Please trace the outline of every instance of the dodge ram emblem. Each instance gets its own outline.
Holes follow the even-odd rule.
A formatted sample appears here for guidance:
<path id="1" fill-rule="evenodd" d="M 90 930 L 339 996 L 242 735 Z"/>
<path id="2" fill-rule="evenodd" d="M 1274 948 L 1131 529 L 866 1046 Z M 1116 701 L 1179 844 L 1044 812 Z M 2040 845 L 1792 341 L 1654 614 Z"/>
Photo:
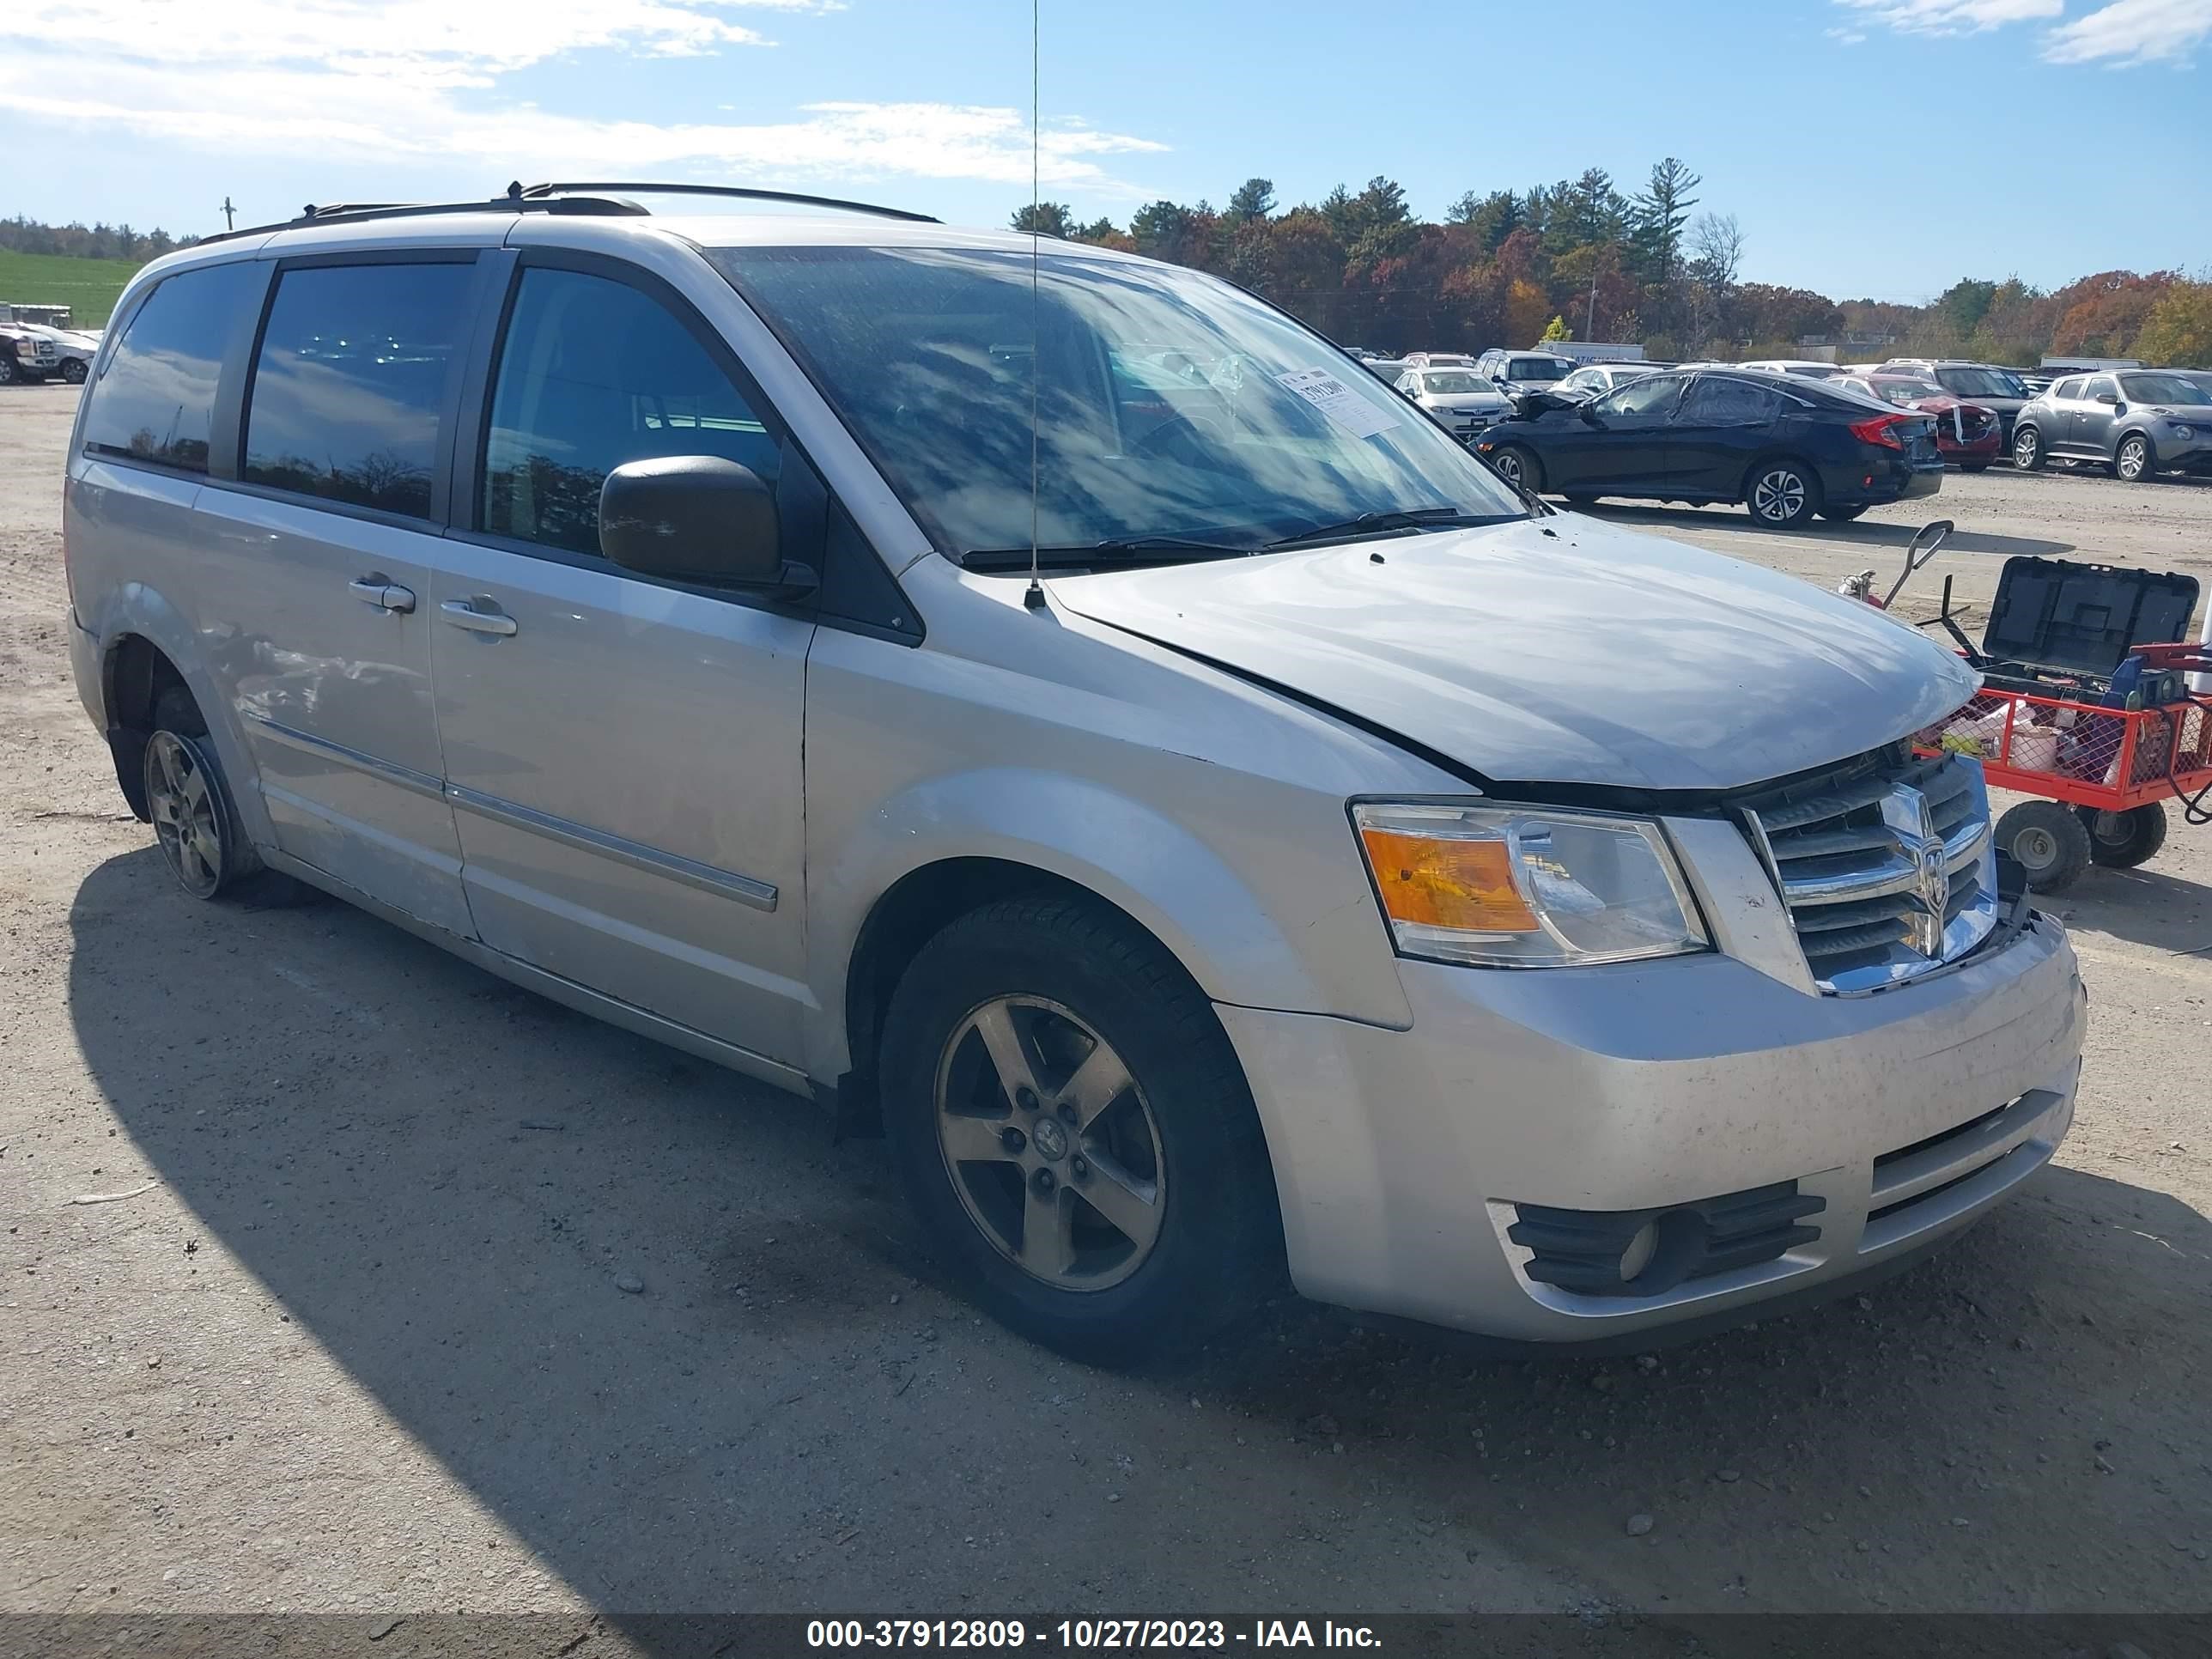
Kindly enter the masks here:
<path id="1" fill-rule="evenodd" d="M 1912 870 L 1915 910 L 1908 918 L 1911 930 L 1907 939 L 1912 948 L 1932 960 L 1941 957 L 1949 898 L 1947 847 L 1934 823 L 1926 796 L 1917 789 L 1901 785 L 1890 788 L 1881 803 L 1884 823 Z"/>

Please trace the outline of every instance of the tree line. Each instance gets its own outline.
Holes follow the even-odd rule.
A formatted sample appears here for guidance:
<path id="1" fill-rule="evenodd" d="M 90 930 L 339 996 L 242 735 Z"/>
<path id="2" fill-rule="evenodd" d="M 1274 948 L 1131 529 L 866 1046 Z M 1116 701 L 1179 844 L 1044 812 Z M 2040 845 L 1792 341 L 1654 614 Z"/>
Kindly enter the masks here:
<path id="1" fill-rule="evenodd" d="M 1844 362 L 1895 355 L 1956 356 L 2031 367 L 2046 355 L 2135 357 L 2170 365 L 2212 366 L 2212 283 L 2172 272 L 2098 272 L 2049 294 L 2014 278 L 1962 280 L 1925 307 L 1832 298 L 1806 289 L 1741 280 L 1747 238 L 1735 215 L 1700 209 L 1703 178 L 1678 157 L 1654 163 L 1641 189 L 1627 193 L 1601 167 L 1550 185 L 1462 195 L 1440 223 L 1418 219 L 1397 182 L 1378 175 L 1357 192 L 1341 185 L 1317 203 L 1280 207 L 1271 179 L 1249 178 L 1219 207 L 1156 200 L 1136 210 L 1125 228 L 1107 218 L 1083 223 L 1064 203 L 1043 202 L 1012 215 L 1013 228 L 1130 251 L 1210 271 L 1251 289 L 1342 343 L 1389 351 L 1527 347 L 1551 338 L 1638 343 L 1657 359 L 1801 356 L 1801 343 L 1835 343 Z"/>
<path id="2" fill-rule="evenodd" d="M 0 249 L 30 254 L 135 260 L 143 263 L 191 244 L 197 237 L 176 237 L 161 228 L 143 234 L 128 224 L 111 226 L 103 222 L 88 227 L 78 222 L 60 226 L 49 225 L 20 216 L 0 220 Z"/>

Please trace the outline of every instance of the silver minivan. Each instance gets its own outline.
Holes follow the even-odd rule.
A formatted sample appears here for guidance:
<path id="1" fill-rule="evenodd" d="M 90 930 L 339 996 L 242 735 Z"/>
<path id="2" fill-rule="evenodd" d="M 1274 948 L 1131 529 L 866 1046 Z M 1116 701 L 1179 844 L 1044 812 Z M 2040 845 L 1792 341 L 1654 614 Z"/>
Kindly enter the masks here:
<path id="1" fill-rule="evenodd" d="M 194 898 L 320 889 L 539 992 L 883 1127 L 945 1269 L 1010 1326 L 1085 1357 L 1119 1361 L 1227 1328 L 1285 1277 L 1306 1296 L 1537 1344 L 1620 1342 L 1834 1292 L 1953 1236 L 2048 1161 L 2071 1121 L 2086 1012 L 2075 958 L 2057 924 L 2000 886 L 1978 765 L 1912 749 L 1976 689 L 1961 662 L 1881 613 L 1784 576 L 1520 499 L 1434 423 L 1299 323 L 1212 277 L 1111 252 L 868 211 L 666 218 L 577 186 L 456 210 L 337 213 L 211 241 L 149 265 L 121 301 L 72 433 L 64 501 L 75 675 L 128 799 Z"/>

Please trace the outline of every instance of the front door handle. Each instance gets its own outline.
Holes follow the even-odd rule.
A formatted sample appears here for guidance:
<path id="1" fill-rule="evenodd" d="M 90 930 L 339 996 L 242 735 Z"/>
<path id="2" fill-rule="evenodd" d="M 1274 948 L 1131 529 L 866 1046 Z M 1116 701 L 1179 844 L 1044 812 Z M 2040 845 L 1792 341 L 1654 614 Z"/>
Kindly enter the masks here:
<path id="1" fill-rule="evenodd" d="M 479 601 L 449 600 L 441 604 L 441 610 L 445 620 L 451 624 L 480 634 L 498 636 L 512 636 L 517 632 L 518 624 L 514 617 L 494 610 L 489 611 L 477 609 L 477 603 L 489 605 L 490 600 Z"/>
<path id="2" fill-rule="evenodd" d="M 356 598 L 389 611 L 404 613 L 414 611 L 416 598 L 410 588 L 388 582 L 380 573 L 368 575 L 349 583 L 349 591 Z"/>

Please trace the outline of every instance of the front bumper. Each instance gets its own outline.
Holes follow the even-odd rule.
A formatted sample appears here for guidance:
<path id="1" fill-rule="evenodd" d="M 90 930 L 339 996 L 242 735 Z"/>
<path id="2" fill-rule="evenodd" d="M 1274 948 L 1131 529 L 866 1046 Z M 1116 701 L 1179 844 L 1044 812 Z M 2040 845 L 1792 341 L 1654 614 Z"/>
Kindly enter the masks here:
<path id="1" fill-rule="evenodd" d="M 1413 1022 L 1403 1031 L 1306 1015 L 1223 1006 L 1220 1017 L 1244 1064 L 1270 1139 L 1295 1284 L 1315 1298 L 1522 1341 L 1569 1345 L 1737 1315 L 1753 1318 L 1762 1302 L 1845 1286 L 1963 1228 L 2047 1161 L 2071 1123 L 2087 1003 L 2074 957 L 2057 923 L 2042 916 L 1960 966 L 1871 997 L 1826 997 L 1729 954 L 1583 969 L 1490 971 L 1401 961 Z M 1818 1234 L 1771 1260 L 1686 1280 L 1649 1297 L 1581 1295 L 1529 1275 L 1530 1255 L 1506 1236 L 1520 1205 L 1612 1212 L 1689 1204 L 1791 1182 L 1824 1205 L 1810 1219 Z"/>

